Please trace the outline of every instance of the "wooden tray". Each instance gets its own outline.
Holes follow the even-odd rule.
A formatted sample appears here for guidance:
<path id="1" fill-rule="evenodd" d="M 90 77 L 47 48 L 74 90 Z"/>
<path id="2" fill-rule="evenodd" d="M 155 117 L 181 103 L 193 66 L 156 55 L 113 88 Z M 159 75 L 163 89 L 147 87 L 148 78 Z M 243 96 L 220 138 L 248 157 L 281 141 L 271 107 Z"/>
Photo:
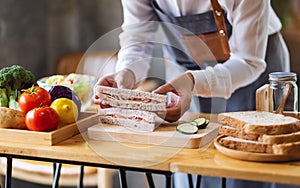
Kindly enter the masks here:
<path id="1" fill-rule="evenodd" d="M 283 155 L 267 154 L 261 153 L 247 152 L 230 149 L 220 144 L 219 141 L 222 138 L 227 136 L 221 135 L 216 138 L 215 137 L 214 144 L 215 148 L 220 152 L 225 155 L 233 158 L 247 161 L 264 162 L 283 162 L 288 161 L 299 160 L 300 158 L 300 156 L 296 156 L 291 154 L 287 155 Z"/>
<path id="2" fill-rule="evenodd" d="M 94 125 L 97 121 L 98 123 L 98 115 L 97 117 L 95 113 L 86 113 L 84 112 L 80 114 L 80 119 L 75 123 L 69 124 L 50 132 L 40 132 L 25 130 L 14 129 L 0 128 L 0 141 L 14 142 L 27 143 L 43 145 L 53 145 L 72 137 L 78 134 L 82 131 L 85 131 L 89 126 Z"/>
<path id="3" fill-rule="evenodd" d="M 206 129 L 200 129 L 197 134 L 189 135 L 183 134 L 176 131 L 176 125 L 172 124 L 162 124 L 152 132 L 143 132 L 135 130 L 121 126 L 105 124 L 99 123 L 95 125 L 88 128 L 88 138 L 92 140 L 100 140 L 120 142 L 128 143 L 141 144 L 155 145 L 175 147 L 192 148 L 198 148 L 207 144 L 211 142 L 217 136 L 220 124 L 216 123 L 209 123 Z"/>

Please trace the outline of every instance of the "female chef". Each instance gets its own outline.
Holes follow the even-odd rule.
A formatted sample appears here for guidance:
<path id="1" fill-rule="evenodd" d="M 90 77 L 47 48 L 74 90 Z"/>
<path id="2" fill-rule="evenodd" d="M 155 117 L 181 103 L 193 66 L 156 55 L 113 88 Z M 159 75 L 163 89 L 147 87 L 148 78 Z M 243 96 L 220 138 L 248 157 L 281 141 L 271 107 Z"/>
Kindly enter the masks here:
<path id="1" fill-rule="evenodd" d="M 255 110 L 255 93 L 256 89 L 268 82 L 268 73 L 278 71 L 289 71 L 290 67 L 288 50 L 280 33 L 281 23 L 270 4 L 270 0 L 151 0 L 136 0 L 132 1 L 122 0 L 124 19 L 122 26 L 123 31 L 120 35 L 120 44 L 121 48 L 118 54 L 118 60 L 115 73 L 98 79 L 97 85 L 103 85 L 122 88 L 134 88 L 146 78 L 149 69 L 155 43 L 160 43 L 160 40 L 154 40 L 160 25 L 169 44 L 164 45 L 164 57 L 166 61 L 166 79 L 168 83 L 158 88 L 154 92 L 164 94 L 171 91 L 175 94 L 175 98 L 168 108 L 165 120 L 176 121 L 186 111 L 190 109 L 200 112 L 216 113 L 226 111 Z M 210 60 L 206 62 L 196 62 L 182 40 L 183 34 L 189 32 L 195 35 L 218 31 L 214 14 L 223 16 L 227 29 L 221 33 L 229 39 L 230 55 L 227 59 L 219 60 L 217 57 L 214 64 Z M 228 179 L 226 183 L 230 187 L 253 187 L 272 186 L 267 183 Z M 203 187 L 213 187 L 220 186 L 220 178 L 204 177 L 201 182 Z M 175 178 L 175 186 L 186 187 L 186 181 L 178 181 L 182 178 Z M 212 6 L 214 2 L 222 7 L 222 12 L 214 12 Z M 95 103 L 101 104 L 101 100 L 94 98 Z M 194 94 L 198 98 L 191 99 Z M 199 56 L 203 55 L 199 49 Z M 199 48 L 195 46 L 196 52 Z"/>

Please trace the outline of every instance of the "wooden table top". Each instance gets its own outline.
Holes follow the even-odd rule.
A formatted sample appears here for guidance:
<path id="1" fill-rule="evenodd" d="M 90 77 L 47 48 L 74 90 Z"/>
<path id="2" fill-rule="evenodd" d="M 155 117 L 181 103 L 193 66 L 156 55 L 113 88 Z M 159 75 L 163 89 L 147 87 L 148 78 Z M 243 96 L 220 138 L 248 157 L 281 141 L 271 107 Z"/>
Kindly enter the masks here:
<path id="1" fill-rule="evenodd" d="M 251 162 L 238 160 L 225 156 L 215 149 L 212 144 L 209 147 L 200 149 L 183 149 L 177 148 L 127 144 L 122 144 L 115 142 L 107 142 L 101 141 L 101 144 L 97 144 L 98 149 L 93 146 L 94 143 L 85 141 L 85 135 L 78 135 L 74 137 L 53 146 L 15 143 L 0 141 L 0 154 L 19 155 L 29 157 L 33 157 L 71 161 L 75 161 L 81 163 L 88 163 L 112 165 L 126 166 L 131 167 L 176 172 L 182 172 L 186 173 L 225 177 L 252 180 L 275 182 L 296 184 L 300 184 L 300 162 L 269 163 Z M 98 154 L 94 151 L 99 149 L 102 150 Z"/>
<path id="2" fill-rule="evenodd" d="M 193 174 L 197 174 L 211 176 L 216 176 L 249 180 L 262 181 L 282 183 L 293 184 L 300 184 L 300 161 L 271 163 L 263 162 L 257 162 L 245 161 L 234 159 L 224 155 L 214 148 L 213 143 L 209 148 L 203 151 L 199 150 L 192 149 L 185 149 L 172 159 L 170 166 L 170 171 L 175 172 L 181 172 Z"/>

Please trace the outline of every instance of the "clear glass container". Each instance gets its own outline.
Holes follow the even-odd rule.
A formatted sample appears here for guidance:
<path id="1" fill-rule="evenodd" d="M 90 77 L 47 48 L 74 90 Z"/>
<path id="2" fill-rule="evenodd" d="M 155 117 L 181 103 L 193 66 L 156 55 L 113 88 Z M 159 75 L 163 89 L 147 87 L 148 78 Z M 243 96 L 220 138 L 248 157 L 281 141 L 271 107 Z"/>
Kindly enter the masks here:
<path id="1" fill-rule="evenodd" d="M 292 112 L 297 113 L 298 111 L 298 87 L 296 83 L 297 79 L 297 74 L 292 72 L 274 72 L 269 74 L 270 95 L 271 97 L 270 101 L 271 103 L 271 108 L 274 112 L 278 113 L 282 113 L 284 111 Z"/>

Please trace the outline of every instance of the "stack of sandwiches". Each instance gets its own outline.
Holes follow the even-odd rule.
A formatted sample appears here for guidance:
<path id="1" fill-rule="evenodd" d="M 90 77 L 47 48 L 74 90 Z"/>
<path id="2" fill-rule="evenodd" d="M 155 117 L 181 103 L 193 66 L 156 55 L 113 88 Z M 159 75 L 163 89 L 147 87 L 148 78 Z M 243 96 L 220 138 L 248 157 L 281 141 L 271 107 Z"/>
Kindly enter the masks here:
<path id="1" fill-rule="evenodd" d="M 283 114 L 275 114 L 270 112 L 254 111 L 245 111 L 241 112 L 232 112 L 222 113 L 218 115 L 218 121 L 222 124 L 219 130 L 219 134 L 224 135 L 217 141 L 223 146 L 232 149 L 247 152 L 261 153 L 265 153 L 279 155 L 287 155 L 293 152 L 300 152 L 300 122 L 297 118 L 281 115 Z"/>
<path id="2" fill-rule="evenodd" d="M 112 124 L 131 128 L 144 131 L 154 131 L 157 126 L 162 122 L 162 119 L 158 116 L 156 112 L 162 111 L 166 111 L 167 98 L 166 96 L 149 92 L 139 90 L 121 89 L 103 86 L 96 86 L 95 93 L 101 100 L 106 102 L 112 108 L 100 108 L 98 111 L 100 123 Z"/>

